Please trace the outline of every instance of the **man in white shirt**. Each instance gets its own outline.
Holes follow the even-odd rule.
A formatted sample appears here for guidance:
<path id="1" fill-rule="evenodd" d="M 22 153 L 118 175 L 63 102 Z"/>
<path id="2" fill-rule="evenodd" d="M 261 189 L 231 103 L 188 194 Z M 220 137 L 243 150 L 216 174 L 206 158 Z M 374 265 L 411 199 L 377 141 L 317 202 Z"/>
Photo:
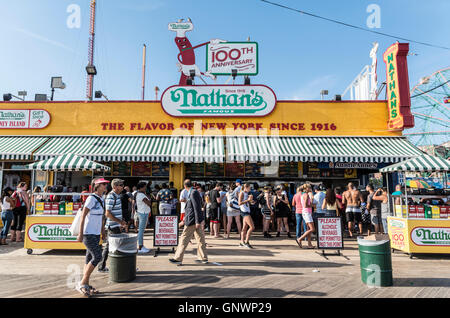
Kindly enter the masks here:
<path id="1" fill-rule="evenodd" d="M 138 190 L 136 194 L 136 213 L 138 217 L 139 221 L 138 242 L 139 247 L 138 254 L 144 253 L 148 253 L 151 251 L 144 247 L 143 240 L 144 235 L 150 213 L 151 213 L 151 202 L 146 194 L 146 189 L 147 183 L 141 181 L 137 186 Z"/>
<path id="2" fill-rule="evenodd" d="M 180 213 L 181 213 L 180 217 L 180 221 L 182 221 L 184 220 L 185 212 L 186 203 L 189 198 L 189 194 L 188 190 L 184 189 L 180 192 L 180 197 L 179 199 L 181 204 L 181 208 Z"/>

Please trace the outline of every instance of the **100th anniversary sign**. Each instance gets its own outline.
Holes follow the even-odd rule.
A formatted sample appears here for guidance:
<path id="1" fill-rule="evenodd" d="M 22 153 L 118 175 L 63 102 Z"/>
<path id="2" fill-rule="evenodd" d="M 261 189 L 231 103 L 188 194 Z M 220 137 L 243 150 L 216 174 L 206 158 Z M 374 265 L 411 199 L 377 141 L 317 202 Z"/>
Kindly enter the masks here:
<path id="1" fill-rule="evenodd" d="M 231 86 L 223 85 L 206 85 L 204 86 L 173 86 L 168 88 L 162 95 L 161 102 L 164 111 L 171 116 L 178 117 L 251 117 L 265 116 L 271 113 L 274 109 L 276 105 L 276 95 L 269 87 L 262 85 L 235 85 Z"/>

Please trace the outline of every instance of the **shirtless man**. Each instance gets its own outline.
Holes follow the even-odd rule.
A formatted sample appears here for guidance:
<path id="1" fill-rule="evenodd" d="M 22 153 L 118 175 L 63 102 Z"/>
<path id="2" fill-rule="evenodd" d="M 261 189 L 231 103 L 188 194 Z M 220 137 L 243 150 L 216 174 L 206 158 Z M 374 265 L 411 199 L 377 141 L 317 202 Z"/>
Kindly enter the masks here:
<path id="1" fill-rule="evenodd" d="M 348 224 L 348 228 L 350 237 L 353 237 L 352 231 L 354 226 L 354 222 L 358 222 L 359 232 L 361 236 L 363 232 L 362 227 L 362 219 L 360 206 L 363 199 L 361 192 L 355 188 L 354 184 L 350 182 L 348 185 L 348 190 L 343 193 L 343 205 L 347 204 L 346 211 L 346 217 Z"/>

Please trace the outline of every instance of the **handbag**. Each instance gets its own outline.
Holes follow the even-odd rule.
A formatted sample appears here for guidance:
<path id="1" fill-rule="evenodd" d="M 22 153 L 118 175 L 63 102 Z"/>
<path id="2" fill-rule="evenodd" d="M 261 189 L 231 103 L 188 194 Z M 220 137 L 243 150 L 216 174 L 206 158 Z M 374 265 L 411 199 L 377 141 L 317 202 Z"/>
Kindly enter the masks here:
<path id="1" fill-rule="evenodd" d="M 70 233 L 74 236 L 78 236 L 81 222 L 82 214 L 82 208 L 78 209 L 77 213 L 69 229 Z"/>

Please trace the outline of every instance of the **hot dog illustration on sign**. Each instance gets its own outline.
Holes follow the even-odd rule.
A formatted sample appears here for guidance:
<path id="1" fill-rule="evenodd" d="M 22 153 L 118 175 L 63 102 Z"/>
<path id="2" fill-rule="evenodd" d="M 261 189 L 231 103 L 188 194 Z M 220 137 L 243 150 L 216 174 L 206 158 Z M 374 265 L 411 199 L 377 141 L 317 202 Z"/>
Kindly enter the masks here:
<path id="1" fill-rule="evenodd" d="M 213 46 L 225 41 L 219 39 L 215 39 L 208 42 L 203 43 L 194 47 L 186 36 L 186 32 L 194 30 L 193 23 L 189 17 L 187 23 L 182 19 L 175 23 L 169 23 L 168 29 L 177 33 L 175 40 L 175 42 L 180 52 L 178 55 L 178 61 L 177 65 L 181 74 L 179 85 L 187 85 L 187 79 L 191 77 L 191 72 L 195 72 L 195 76 L 200 77 L 201 79 L 201 75 L 209 77 L 215 81 L 217 77 L 209 72 L 202 73 L 196 64 L 195 55 L 195 49 L 209 44 Z"/>

